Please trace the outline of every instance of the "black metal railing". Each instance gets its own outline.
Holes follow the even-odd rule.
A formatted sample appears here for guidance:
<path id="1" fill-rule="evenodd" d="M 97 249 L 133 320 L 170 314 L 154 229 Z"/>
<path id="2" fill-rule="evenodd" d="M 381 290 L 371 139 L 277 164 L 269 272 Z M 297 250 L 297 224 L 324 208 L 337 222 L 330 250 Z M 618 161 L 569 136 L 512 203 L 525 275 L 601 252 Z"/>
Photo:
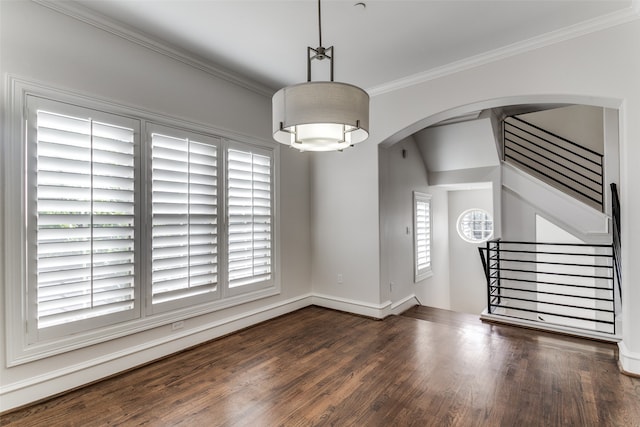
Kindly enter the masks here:
<path id="1" fill-rule="evenodd" d="M 504 160 L 525 168 L 550 181 L 549 183 L 588 203 L 597 209 L 602 210 L 604 201 L 603 155 L 519 118 L 512 116 L 503 120 Z"/>
<path id="2" fill-rule="evenodd" d="M 615 297 L 613 251 L 612 245 L 575 244 L 504 241 L 498 239 L 487 242 L 486 246 L 479 249 L 487 281 L 487 312 L 508 317 L 607 334 L 615 334 Z"/>
<path id="3" fill-rule="evenodd" d="M 621 287 L 622 281 L 621 247 L 620 209 L 620 202 L 616 184 L 611 182 L 610 186 L 611 190 L 612 216 L 612 240 L 613 256 L 615 271 L 616 281 L 618 285 L 619 295 L 622 296 L 622 291 Z"/>

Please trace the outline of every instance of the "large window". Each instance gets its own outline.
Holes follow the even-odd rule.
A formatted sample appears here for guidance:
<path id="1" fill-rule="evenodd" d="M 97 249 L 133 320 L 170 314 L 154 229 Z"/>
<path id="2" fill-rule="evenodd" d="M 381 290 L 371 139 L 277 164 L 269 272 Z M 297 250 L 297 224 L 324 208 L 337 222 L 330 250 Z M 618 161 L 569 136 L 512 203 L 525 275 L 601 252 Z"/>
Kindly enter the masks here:
<path id="1" fill-rule="evenodd" d="M 190 133 L 151 125 L 151 147 L 152 234 L 152 270 L 151 287 L 153 305 L 174 302 L 165 306 L 170 307 L 183 306 L 193 300 L 211 299 L 218 296 L 218 150 L 220 140 Z"/>
<path id="2" fill-rule="evenodd" d="M 423 193 L 413 192 L 414 212 L 414 281 L 417 282 L 431 276 L 432 272 L 431 265 L 431 196 Z"/>
<path id="3" fill-rule="evenodd" d="M 12 286 L 7 295 L 8 324 L 14 326 L 9 337 L 9 364 L 25 362 L 277 293 L 274 266 L 274 161 L 274 146 L 226 139 L 200 130 L 188 130 L 174 123 L 157 124 L 137 112 L 67 95 L 63 101 L 25 92 L 20 108 L 15 108 L 14 137 L 7 153 L 8 177 L 19 183 L 7 195 L 6 202 L 21 208 L 8 215 L 7 244 L 15 243 L 17 250 L 4 259 L 11 267 Z"/>
<path id="4" fill-rule="evenodd" d="M 134 138 L 139 132 L 139 122 L 98 111 L 92 111 L 31 96 L 28 101 L 28 164 L 27 217 L 29 272 L 27 316 L 32 341 L 53 335 L 63 335 L 138 316 L 135 305 L 136 268 L 136 216 L 138 208 L 136 193 L 136 155 L 138 142 Z"/>

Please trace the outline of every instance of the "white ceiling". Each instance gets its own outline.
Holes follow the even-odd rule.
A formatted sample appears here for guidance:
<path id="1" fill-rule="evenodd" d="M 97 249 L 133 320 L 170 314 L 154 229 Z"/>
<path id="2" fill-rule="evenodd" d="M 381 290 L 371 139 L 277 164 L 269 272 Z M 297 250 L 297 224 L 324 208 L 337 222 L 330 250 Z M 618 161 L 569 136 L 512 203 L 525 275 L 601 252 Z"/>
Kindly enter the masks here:
<path id="1" fill-rule="evenodd" d="M 360 0 L 324 0 L 322 4 L 322 31 L 324 47 L 335 46 L 335 80 L 347 82 L 372 90 L 406 78 L 450 66 L 466 59 L 501 50 L 529 46 L 597 28 L 631 12 L 635 4 L 633 0 L 556 0 L 552 1 L 510 0 L 448 0 L 444 1 L 364 0 L 366 7 L 355 4 Z M 271 91 L 306 80 L 306 47 L 318 47 L 317 1 L 311 0 L 272 1 L 268 0 L 78 0 L 74 2 L 55 2 L 87 13 L 100 22 L 126 29 L 212 66 L 237 74 Z M 315 61 L 313 80 L 328 80 L 326 67 Z"/>

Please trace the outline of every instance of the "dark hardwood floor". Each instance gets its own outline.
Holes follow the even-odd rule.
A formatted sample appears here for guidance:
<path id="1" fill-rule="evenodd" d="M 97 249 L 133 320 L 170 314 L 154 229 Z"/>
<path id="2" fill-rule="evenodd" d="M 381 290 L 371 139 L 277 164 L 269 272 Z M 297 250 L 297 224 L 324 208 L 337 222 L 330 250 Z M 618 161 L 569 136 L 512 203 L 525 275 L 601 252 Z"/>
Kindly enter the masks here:
<path id="1" fill-rule="evenodd" d="M 4 426 L 313 426 L 640 426 L 640 380 L 619 373 L 616 363 L 616 346 L 522 329 L 479 322 L 477 317 L 421 307 L 378 321 L 315 307 L 308 307 L 151 364 L 36 405 L 3 415 L 0 422 Z"/>

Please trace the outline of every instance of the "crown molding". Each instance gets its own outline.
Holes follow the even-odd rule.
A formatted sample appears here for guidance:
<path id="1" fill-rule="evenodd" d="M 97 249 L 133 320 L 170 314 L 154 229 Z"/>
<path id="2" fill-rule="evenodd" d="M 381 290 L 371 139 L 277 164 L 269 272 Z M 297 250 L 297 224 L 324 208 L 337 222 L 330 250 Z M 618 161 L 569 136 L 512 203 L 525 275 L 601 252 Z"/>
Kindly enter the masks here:
<path id="1" fill-rule="evenodd" d="M 370 96 L 375 96 L 401 89 L 449 75 L 540 48 L 629 22 L 640 18 L 640 0 L 631 0 L 630 5 L 624 9 L 500 48 L 476 55 L 438 67 L 375 86 L 366 89 Z M 264 96 L 271 97 L 275 89 L 251 79 L 240 76 L 209 61 L 159 40 L 130 27 L 92 11 L 72 1 L 31 0 L 38 4 L 103 30 L 219 78 Z"/>
<path id="2" fill-rule="evenodd" d="M 271 97 L 276 90 L 268 86 L 251 79 L 240 76 L 209 61 L 166 43 L 128 26 L 90 10 L 72 1 L 63 2 L 51 0 L 31 0 L 40 5 L 78 20 L 161 54 L 214 76 L 264 96 Z"/>
<path id="3" fill-rule="evenodd" d="M 636 20 L 640 18 L 640 0 L 632 0 L 631 4 L 626 8 L 595 18 L 519 42 L 500 48 L 476 55 L 419 73 L 366 89 L 370 96 L 375 96 L 405 88 L 496 61 L 507 58 L 543 47 L 551 45 Z"/>

